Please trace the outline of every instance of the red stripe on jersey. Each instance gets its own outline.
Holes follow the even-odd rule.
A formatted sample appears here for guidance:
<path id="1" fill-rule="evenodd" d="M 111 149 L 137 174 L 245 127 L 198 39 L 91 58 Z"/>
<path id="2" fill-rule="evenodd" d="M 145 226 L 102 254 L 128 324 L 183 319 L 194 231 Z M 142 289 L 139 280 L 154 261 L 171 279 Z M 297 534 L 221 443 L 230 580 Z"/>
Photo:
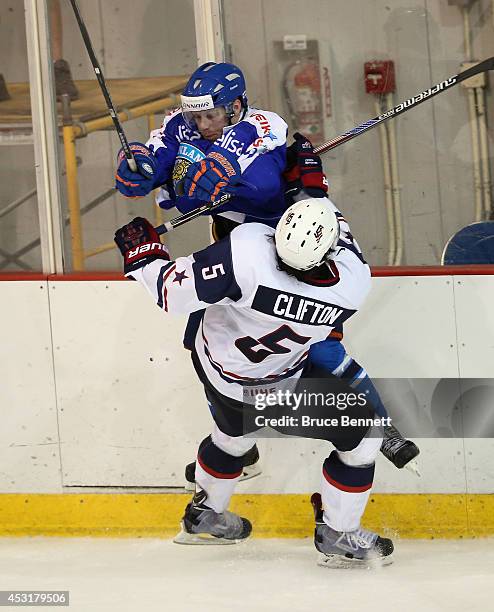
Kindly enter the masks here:
<path id="1" fill-rule="evenodd" d="M 171 273 L 176 270 L 176 266 L 174 263 L 167 271 L 163 279 L 163 307 L 166 312 L 168 312 L 167 295 L 167 291 L 166 282 Z"/>

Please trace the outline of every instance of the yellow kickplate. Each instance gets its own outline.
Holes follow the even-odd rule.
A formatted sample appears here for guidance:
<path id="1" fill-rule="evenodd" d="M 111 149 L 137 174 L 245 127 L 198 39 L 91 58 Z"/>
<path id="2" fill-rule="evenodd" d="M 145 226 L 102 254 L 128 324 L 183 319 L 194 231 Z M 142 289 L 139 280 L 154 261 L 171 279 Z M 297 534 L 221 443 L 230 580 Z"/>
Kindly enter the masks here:
<path id="1" fill-rule="evenodd" d="M 0 494 L 0 536 L 30 536 L 35 535 L 58 536 L 144 537 L 169 538 L 178 532 L 180 519 L 191 495 L 185 494 L 81 494 Z M 494 495 L 436 494 L 377 494 L 371 497 L 362 522 L 364 526 L 382 534 L 407 538 L 450 538 L 494 536 Z M 253 521 L 253 536 L 267 538 L 291 538 L 312 537 L 314 522 L 309 496 L 304 494 L 263 494 L 243 495 L 234 495 L 230 509 Z"/>

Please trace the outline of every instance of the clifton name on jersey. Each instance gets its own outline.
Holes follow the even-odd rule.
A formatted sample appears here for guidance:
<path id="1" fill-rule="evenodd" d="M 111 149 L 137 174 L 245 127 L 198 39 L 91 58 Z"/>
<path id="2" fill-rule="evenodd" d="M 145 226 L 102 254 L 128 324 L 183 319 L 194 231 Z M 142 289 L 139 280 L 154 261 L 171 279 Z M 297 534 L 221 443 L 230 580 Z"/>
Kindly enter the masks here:
<path id="1" fill-rule="evenodd" d="M 279 270 L 273 236 L 275 230 L 263 224 L 251 223 L 239 226 L 225 239 L 187 257 L 180 257 L 173 261 L 156 260 L 131 273 L 133 277 L 146 286 L 160 308 L 171 313 L 189 314 L 202 309 L 207 309 L 195 338 L 195 350 L 206 376 L 220 393 L 241 401 L 243 396 L 242 383 L 255 383 L 262 380 L 275 382 L 283 379 L 300 377 L 311 344 L 324 340 L 336 326 L 340 326 L 359 309 L 370 289 L 370 270 L 343 217 L 335 208 L 340 220 L 341 235 L 335 255 L 329 264 L 331 272 L 329 279 L 305 283 Z"/>

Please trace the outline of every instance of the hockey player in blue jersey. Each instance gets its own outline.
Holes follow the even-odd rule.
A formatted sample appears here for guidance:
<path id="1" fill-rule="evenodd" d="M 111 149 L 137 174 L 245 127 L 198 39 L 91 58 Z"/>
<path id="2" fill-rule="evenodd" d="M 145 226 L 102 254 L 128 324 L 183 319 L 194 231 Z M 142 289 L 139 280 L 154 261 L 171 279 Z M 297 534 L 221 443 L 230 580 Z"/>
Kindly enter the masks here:
<path id="1" fill-rule="evenodd" d="M 259 427 L 245 429 L 245 385 L 270 386 L 280 380 L 298 385 L 302 376 L 313 368 L 308 356 L 310 348 L 325 338 L 360 308 L 370 289 L 370 271 L 355 240 L 345 230 L 346 224 L 334 205 L 326 198 L 300 200 L 286 211 L 275 230 L 260 223 L 241 224 L 222 240 L 192 255 L 172 260 L 153 227 L 145 219 L 137 218 L 116 232 L 115 240 L 124 258 L 124 273 L 144 286 L 161 309 L 170 313 L 190 313 L 204 307 L 205 314 L 194 339 L 192 360 L 212 410 L 214 424 L 212 432 L 199 446 L 196 478 L 198 489 L 183 518 L 183 531 L 175 540 L 180 543 L 233 543 L 247 538 L 252 528 L 249 520 L 226 510 L 242 471 L 242 456 L 256 443 L 253 434 Z M 368 500 L 374 476 L 374 463 L 382 442 L 382 429 L 375 425 L 330 428 L 326 438 L 336 447 L 323 462 L 321 482 L 322 512 L 316 517 L 315 546 L 324 556 L 324 563 L 329 566 L 368 566 L 371 559 L 388 563 L 394 546 L 391 541 L 361 527 L 360 520 Z M 356 418 L 374 414 L 368 407 L 358 406 L 346 409 Z M 325 407 L 326 416 L 336 415 L 339 409 Z"/>
<path id="2" fill-rule="evenodd" d="M 283 172 L 286 164 L 287 123 L 276 113 L 248 107 L 245 80 L 241 70 L 233 64 L 208 62 L 195 71 L 183 91 L 181 108 L 171 113 L 165 118 L 161 128 L 152 132 L 146 144 L 132 143 L 131 147 L 138 167 L 139 173 L 132 172 L 123 153 L 119 154 L 115 187 L 126 197 L 142 197 L 159 187 L 158 204 L 164 208 L 177 207 L 183 214 L 228 193 L 232 198 L 213 213 L 213 233 L 223 235 L 223 226 L 229 229 L 243 221 L 260 220 L 274 227 L 285 209 Z"/>

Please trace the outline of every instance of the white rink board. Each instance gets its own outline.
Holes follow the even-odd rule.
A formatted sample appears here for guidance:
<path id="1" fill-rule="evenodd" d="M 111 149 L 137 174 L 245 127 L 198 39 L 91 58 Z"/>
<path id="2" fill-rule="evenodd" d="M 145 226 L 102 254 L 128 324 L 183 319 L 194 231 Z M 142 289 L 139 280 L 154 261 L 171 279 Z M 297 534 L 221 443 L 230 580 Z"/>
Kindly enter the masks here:
<path id="1" fill-rule="evenodd" d="M 63 485 L 126 486 L 181 486 L 184 458 L 193 457 L 195 449 L 209 427 L 208 409 L 198 381 L 190 363 L 190 353 L 181 347 L 185 318 L 166 315 L 155 306 L 149 296 L 136 282 L 91 282 L 50 282 L 50 288 L 62 449 Z"/>
<path id="2" fill-rule="evenodd" d="M 199 441 L 210 431 L 210 417 L 200 384 L 191 366 L 189 353 L 181 347 L 185 318 L 170 316 L 160 311 L 137 283 L 117 281 L 53 281 L 49 282 L 49 303 L 38 282 L 0 282 L 0 298 L 4 308 L 2 358 L 7 390 L 8 417 L 1 434 L 4 469 L 0 467 L 0 491 L 59 491 L 64 486 L 182 487 L 183 466 L 194 458 Z M 486 276 L 466 277 L 472 286 L 462 293 L 453 289 L 454 276 L 375 278 L 372 292 L 363 310 L 347 325 L 345 341 L 346 348 L 375 376 L 442 378 L 458 376 L 458 362 L 463 376 L 471 376 L 475 369 L 468 362 L 489 351 L 491 333 L 471 333 L 466 326 L 474 325 L 466 296 L 475 295 L 475 311 L 488 312 L 492 301 L 493 278 Z M 422 479 L 394 468 L 380 456 L 376 475 L 375 492 L 493 492 L 494 471 L 491 467 L 493 440 L 420 440 Z M 261 439 L 259 443 L 264 471 L 263 476 L 241 485 L 241 492 L 306 493 L 318 488 L 321 461 L 328 453 L 328 445 L 318 441 Z M 471 338 L 470 353 L 457 351 L 456 329 L 460 338 L 464 328 Z M 43 438 L 19 447 L 25 431 L 32 432 L 33 422 Z M 42 444 L 42 451 L 50 454 L 51 463 L 44 457 L 42 468 L 33 464 L 41 454 L 32 452 L 32 444 Z M 60 479 L 56 412 L 57 403 L 63 475 Z M 56 398 L 50 359 L 42 359 L 53 350 L 56 379 Z M 25 346 L 29 346 L 29 362 L 37 364 L 32 372 L 26 364 Z M 492 331 L 494 323 L 483 317 Z M 53 336 L 51 347 L 49 312 Z"/>
<path id="3" fill-rule="evenodd" d="M 61 492 L 60 459 L 50 325 L 47 281 L 1 281 L 0 286 L 0 299 L 2 316 L 0 316 L 0 360 L 1 382 L 0 405 L 0 489 L 1 493 L 14 492 Z"/>
<path id="4" fill-rule="evenodd" d="M 454 279 L 455 302 L 458 325 L 458 353 L 460 368 L 460 376 L 464 378 L 494 378 L 494 276 L 459 276 Z"/>
<path id="5" fill-rule="evenodd" d="M 378 277 L 372 279 L 372 290 L 363 307 L 346 325 L 344 343 L 349 353 L 362 363 L 371 377 L 396 378 L 423 378 L 458 377 L 455 315 L 453 304 L 453 288 L 451 276 L 413 276 L 407 277 Z"/>
<path id="6" fill-rule="evenodd" d="M 454 280 L 455 303 L 458 323 L 458 356 L 461 378 L 494 378 L 494 276 L 456 276 Z M 491 494 L 494 490 L 494 439 L 479 440 L 470 438 L 464 440 L 465 444 L 466 480 L 468 491 Z"/>

